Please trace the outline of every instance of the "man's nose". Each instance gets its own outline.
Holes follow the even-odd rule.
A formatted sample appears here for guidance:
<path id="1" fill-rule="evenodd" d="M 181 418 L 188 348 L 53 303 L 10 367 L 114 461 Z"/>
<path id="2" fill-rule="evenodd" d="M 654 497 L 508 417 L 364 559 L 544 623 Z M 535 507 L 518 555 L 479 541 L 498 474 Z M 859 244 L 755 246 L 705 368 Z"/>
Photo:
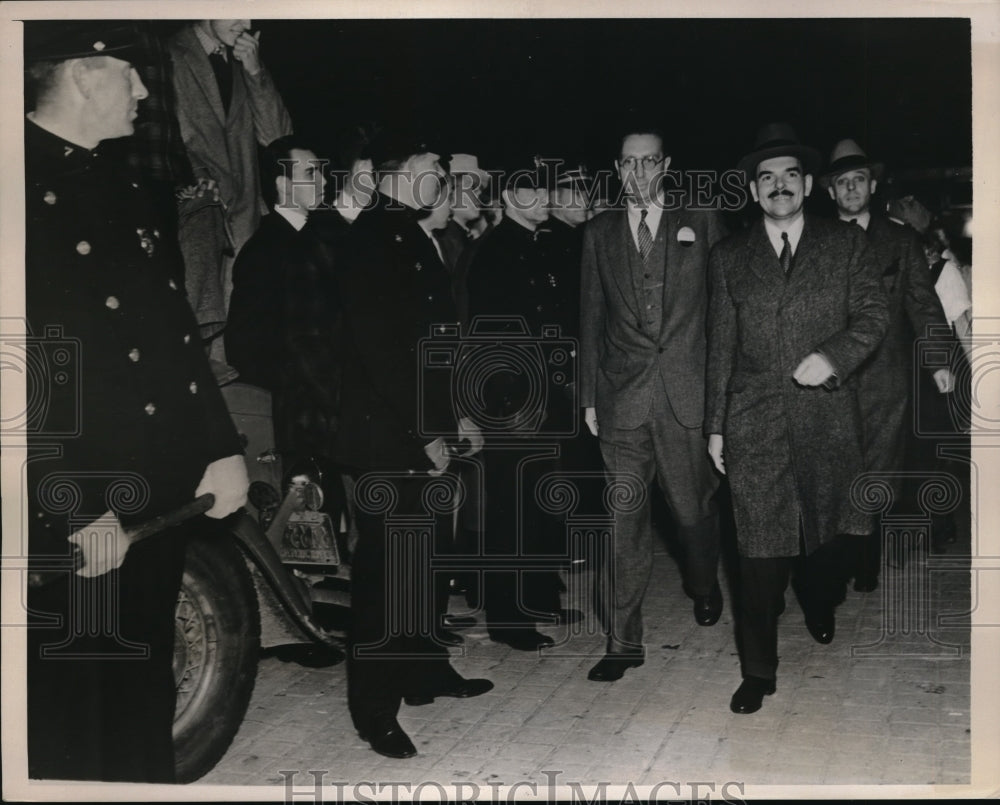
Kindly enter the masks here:
<path id="1" fill-rule="evenodd" d="M 132 97 L 141 100 L 148 97 L 148 91 L 134 67 L 130 70 L 131 88 Z"/>

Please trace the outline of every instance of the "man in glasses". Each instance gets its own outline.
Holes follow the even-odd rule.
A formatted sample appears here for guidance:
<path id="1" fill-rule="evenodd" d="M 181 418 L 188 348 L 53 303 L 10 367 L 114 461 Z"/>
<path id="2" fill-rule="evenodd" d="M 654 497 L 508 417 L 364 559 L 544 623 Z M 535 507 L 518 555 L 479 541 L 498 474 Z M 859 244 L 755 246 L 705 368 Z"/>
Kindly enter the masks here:
<path id="1" fill-rule="evenodd" d="M 713 496 L 719 483 L 705 455 L 706 441 L 702 434 L 704 396 L 706 280 L 709 249 L 725 234 L 715 211 L 694 211 L 664 200 L 663 180 L 670 161 L 659 130 L 637 127 L 624 135 L 615 165 L 626 197 L 626 209 L 608 211 L 589 222 L 583 234 L 580 354 L 581 405 L 590 431 L 598 436 L 609 481 L 631 491 L 635 503 L 615 510 L 611 565 L 597 591 L 608 639 L 606 656 L 591 669 L 588 679 L 612 682 L 644 661 L 641 607 L 653 562 L 653 537 L 647 488 L 655 476 L 673 516 L 682 552 L 685 588 L 694 601 L 694 615 L 699 625 L 714 625 L 720 616 L 723 602 L 717 579 L 718 550 L 718 516 Z"/>

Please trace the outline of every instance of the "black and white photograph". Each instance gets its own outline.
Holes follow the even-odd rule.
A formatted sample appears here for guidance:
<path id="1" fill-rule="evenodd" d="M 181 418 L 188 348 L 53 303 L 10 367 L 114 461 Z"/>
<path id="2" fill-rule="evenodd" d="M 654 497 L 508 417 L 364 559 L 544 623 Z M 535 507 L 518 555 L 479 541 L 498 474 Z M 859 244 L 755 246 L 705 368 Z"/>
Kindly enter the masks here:
<path id="1" fill-rule="evenodd" d="M 733 802 L 767 798 L 996 797 L 999 780 L 1000 508 L 995 494 L 1000 430 L 1000 160 L 1000 4 L 854 2 L 823 9 L 798 3 L 502 2 L 34 2 L 2 5 L 0 274 L 3 591 L 2 760 L 5 801 L 410 801 Z"/>

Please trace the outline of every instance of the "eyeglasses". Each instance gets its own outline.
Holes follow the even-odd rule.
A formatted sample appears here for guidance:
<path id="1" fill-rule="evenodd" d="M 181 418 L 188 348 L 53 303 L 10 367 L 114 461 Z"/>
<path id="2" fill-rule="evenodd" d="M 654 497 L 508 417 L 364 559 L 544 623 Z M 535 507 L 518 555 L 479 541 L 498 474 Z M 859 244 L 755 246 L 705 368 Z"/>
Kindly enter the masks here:
<path id="1" fill-rule="evenodd" d="M 630 171 L 635 170 L 639 161 L 646 170 L 651 170 L 661 163 L 664 159 L 663 155 L 656 156 L 650 155 L 646 155 L 640 159 L 630 156 L 620 160 L 619 165 L 624 169 Z"/>

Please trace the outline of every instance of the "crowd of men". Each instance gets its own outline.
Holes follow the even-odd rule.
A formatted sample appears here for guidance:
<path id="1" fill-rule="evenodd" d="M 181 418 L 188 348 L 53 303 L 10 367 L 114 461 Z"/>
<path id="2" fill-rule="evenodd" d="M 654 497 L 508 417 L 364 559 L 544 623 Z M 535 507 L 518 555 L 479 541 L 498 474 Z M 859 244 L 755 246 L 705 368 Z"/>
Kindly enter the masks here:
<path id="1" fill-rule="evenodd" d="M 272 392 L 276 444 L 285 462 L 315 461 L 355 519 L 347 699 L 355 728 L 377 753 L 402 759 L 417 752 L 396 719 L 401 706 L 486 694 L 494 683 L 459 676 L 447 653 L 474 619 L 447 614 L 449 593 L 462 589 L 483 613 L 491 640 L 532 652 L 554 643 L 538 626 L 577 621 L 583 613 L 562 606 L 562 571 L 574 572 L 563 520 L 542 491 L 552 478 L 572 479 L 594 500 L 607 486 L 612 542 L 593 556 L 595 608 L 607 638 L 605 654 L 587 674 L 596 683 L 616 680 L 645 661 L 642 603 L 652 572 L 655 537 L 648 491 L 655 481 L 672 517 L 684 587 L 698 625 L 715 625 L 725 607 L 718 572 L 724 514 L 719 485 L 728 484 L 739 556 L 735 605 L 743 680 L 729 702 L 733 713 L 753 713 L 776 688 L 778 622 L 790 577 L 813 639 L 830 644 L 848 580 L 861 592 L 876 590 L 881 559 L 878 525 L 855 505 L 851 486 L 864 472 L 899 473 L 908 459 L 914 342 L 929 331 L 950 348 L 949 325 L 967 334 L 969 305 L 947 318 L 936 288 L 944 269 L 930 267 L 917 233 L 879 213 L 872 199 L 883 169 L 852 140 L 838 142 L 827 163 L 784 122 L 764 126 L 739 166 L 760 217 L 730 235 L 720 213 L 666 202 L 669 138 L 646 122 L 624 130 L 610 161 L 623 188 L 623 204 L 594 215 L 591 177 L 581 165 L 545 170 L 543 155 L 529 152 L 490 177 L 473 154 L 442 154 L 415 132 L 355 126 L 342 131 L 334 170 L 293 127 L 246 20 L 200 20 L 182 28 L 164 48 L 132 25 L 58 23 L 26 25 L 26 63 L 33 99 L 26 124 L 27 313 L 34 328 L 56 324 L 83 349 L 80 435 L 57 439 L 63 450 L 31 460 L 28 469 L 31 553 L 51 556 L 67 538 L 80 545 L 86 562 L 79 574 L 32 592 L 32 612 L 68 615 L 82 598 L 97 601 L 113 586 L 127 616 L 118 634 L 99 636 L 68 660 L 42 652 L 61 637 L 44 621 L 29 628 L 29 764 L 32 777 L 171 781 L 172 623 L 183 558 L 183 534 L 105 550 L 96 532 L 147 520 L 207 491 L 216 496 L 209 517 L 224 517 L 244 504 L 247 484 L 241 446 L 217 386 L 236 377 Z M 129 136 L 148 87 L 160 79 L 161 134 L 137 160 L 148 173 L 155 147 L 181 143 L 185 167 L 166 198 L 148 192 L 109 145 Z M 402 566 L 389 516 L 433 515 L 433 554 L 475 558 L 448 582 L 419 565 Z M 102 643 L 123 639 L 152 646 L 142 661 L 118 663 Z M 815 182 L 830 192 L 839 221 L 803 212 Z M 83 488 L 72 518 L 50 486 L 62 475 Z M 387 628 L 398 602 L 409 612 L 430 614 L 400 633 Z M 952 369 L 938 365 L 927 371 L 941 395 L 956 387 Z M 111 476 L 127 477 L 137 488 L 129 497 L 106 494 Z M 375 480 L 392 488 L 390 511 L 371 490 Z"/>

